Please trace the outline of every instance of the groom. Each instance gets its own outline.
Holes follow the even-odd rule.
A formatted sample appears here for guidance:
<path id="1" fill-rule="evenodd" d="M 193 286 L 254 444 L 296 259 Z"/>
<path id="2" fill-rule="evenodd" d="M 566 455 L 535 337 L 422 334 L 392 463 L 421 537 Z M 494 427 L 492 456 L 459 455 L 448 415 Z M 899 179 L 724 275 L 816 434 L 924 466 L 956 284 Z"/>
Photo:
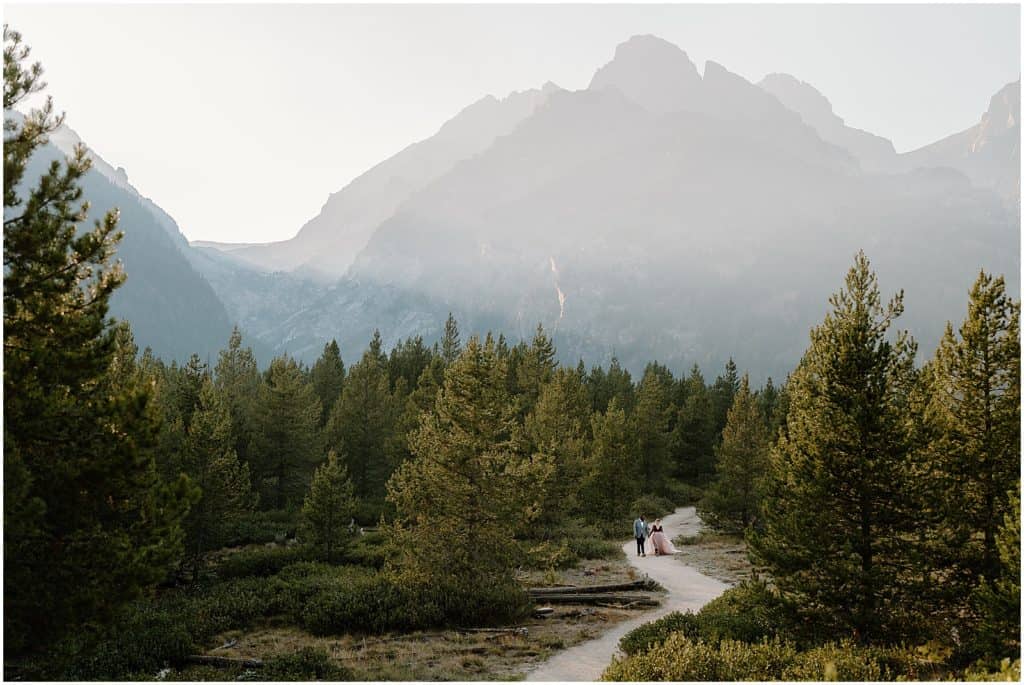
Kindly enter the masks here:
<path id="1" fill-rule="evenodd" d="M 633 525 L 635 538 L 637 543 L 637 550 L 638 556 L 644 557 L 646 556 L 644 548 L 646 539 L 649 534 L 649 529 L 642 514 L 638 519 L 635 520 Z"/>

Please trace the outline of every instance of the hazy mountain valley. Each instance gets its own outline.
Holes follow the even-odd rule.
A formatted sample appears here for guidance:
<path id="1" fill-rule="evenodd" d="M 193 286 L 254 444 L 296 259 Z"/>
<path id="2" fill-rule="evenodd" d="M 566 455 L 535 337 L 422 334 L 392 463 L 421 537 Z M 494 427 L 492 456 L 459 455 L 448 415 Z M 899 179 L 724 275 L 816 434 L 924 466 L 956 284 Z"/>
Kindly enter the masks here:
<path id="1" fill-rule="evenodd" d="M 1008 276 L 1012 292 L 1019 290 L 1019 82 L 996 94 L 978 125 L 921 150 L 898 155 L 889 141 L 846 126 L 812 85 L 775 73 L 756 86 L 710 61 L 701 75 L 683 51 L 655 37 L 640 36 L 623 43 L 585 91 L 569 92 L 551 85 L 498 100 L 489 96 L 467 108 L 432 137 L 383 162 L 331 197 L 321 212 L 290 241 L 256 246 L 203 248 L 211 259 L 199 267 L 237 321 L 268 348 L 312 359 L 329 338 L 337 338 L 344 352 L 360 349 L 377 327 L 388 344 L 412 335 L 437 340 L 437 324 L 450 310 L 472 330 L 501 329 L 512 339 L 527 337 L 538 321 L 555 333 L 563 359 L 605 361 L 614 355 L 635 371 L 647 359 L 656 358 L 674 368 L 720 366 L 725 348 L 760 375 L 783 375 L 793 366 L 806 341 L 800 332 L 820 316 L 825 304 L 817 294 L 859 247 L 870 253 L 884 281 L 903 288 L 919 316 L 905 322 L 926 348 L 934 346 L 953 301 L 982 267 Z M 214 249 L 233 265 L 229 273 L 219 268 Z"/>
<path id="2" fill-rule="evenodd" d="M 652 36 L 637 36 L 620 45 L 585 90 L 570 92 L 549 83 L 540 89 L 481 99 L 455 116 L 435 134 L 379 164 L 330 197 L 320 212 L 290 240 L 266 244 L 185 243 L 172 218 L 129 186 L 125 174 L 99 159 L 92 183 L 106 186 L 111 205 L 138 206 L 142 220 L 124 223 L 130 247 L 161 226 L 166 235 L 127 261 L 165 263 L 170 272 L 137 268 L 114 303 L 114 313 L 131 321 L 141 342 L 180 360 L 193 350 L 205 355 L 222 345 L 232 322 L 246 331 L 261 361 L 284 351 L 310 363 L 332 338 L 348 359 L 379 329 L 386 345 L 415 335 L 433 343 L 449 310 L 471 331 L 500 330 L 512 340 L 528 338 L 537 322 L 554 332 L 562 359 L 604 362 L 615 356 L 635 373 L 651 358 L 680 371 L 695 363 L 710 371 L 732 354 L 758 378 L 785 376 L 807 342 L 803 333 L 826 306 L 818 295 L 858 248 L 868 251 L 883 281 L 905 289 L 912 313 L 904 322 L 926 349 L 933 347 L 956 302 L 980 268 L 1007 275 L 1011 292 L 1019 292 L 1019 81 L 995 94 L 978 124 L 921 149 L 899 155 L 886 139 L 847 126 L 819 91 L 787 74 L 771 74 L 756 86 L 709 60 L 701 75 L 682 49 Z M 184 297 L 195 323 L 167 326 L 183 309 L 176 298 L 192 289 L 204 295 Z M 161 292 L 166 307 L 133 306 L 133 293 Z M 54 139 L 67 152 L 76 136 Z"/>

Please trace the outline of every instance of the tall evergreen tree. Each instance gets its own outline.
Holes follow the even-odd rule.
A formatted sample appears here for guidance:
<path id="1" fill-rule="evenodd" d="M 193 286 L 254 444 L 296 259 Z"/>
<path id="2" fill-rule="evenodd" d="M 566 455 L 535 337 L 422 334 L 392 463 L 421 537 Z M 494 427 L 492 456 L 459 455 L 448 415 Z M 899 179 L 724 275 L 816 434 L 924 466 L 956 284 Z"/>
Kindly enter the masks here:
<path id="1" fill-rule="evenodd" d="M 259 403 L 265 392 L 264 383 L 251 347 L 243 348 L 241 332 L 236 326 L 232 331 L 227 348 L 220 351 L 214 374 L 215 386 L 227 405 L 231 416 L 233 448 L 241 461 L 250 466 L 250 471 L 255 477 L 257 464 L 252 463 L 259 451 L 262 439 L 260 409 Z"/>
<path id="2" fill-rule="evenodd" d="M 333 340 L 325 345 L 322 355 L 314 364 L 310 372 L 310 379 L 314 389 L 321 402 L 322 413 L 320 423 L 321 427 L 325 424 L 335 403 L 340 397 L 345 377 L 345 368 L 337 341 Z"/>
<path id="3" fill-rule="evenodd" d="M 1009 506 L 995 539 L 1001 563 L 997 575 L 984 579 L 972 598 L 982 618 L 975 640 L 984 655 L 996 659 L 1019 656 L 1021 647 L 1021 591 L 1020 482 L 1008 494 Z"/>
<path id="4" fill-rule="evenodd" d="M 461 351 L 460 333 L 456 320 L 450 311 L 444 327 L 444 331 L 441 343 L 441 356 L 446 366 L 452 364 L 458 357 Z"/>
<path id="5" fill-rule="evenodd" d="M 544 488 L 545 495 L 541 509 L 541 521 L 549 527 L 558 524 L 571 512 L 578 508 L 579 486 L 582 480 L 584 462 L 589 443 L 590 415 L 590 403 L 579 371 L 559 368 L 549 382 L 542 387 L 536 406 L 525 422 L 525 431 L 532 450 L 549 458 L 554 466 Z"/>
<path id="6" fill-rule="evenodd" d="M 612 398 L 618 398 L 618 407 L 628 414 L 632 409 L 634 400 L 634 388 L 631 376 L 628 371 L 622 368 L 617 357 L 611 359 L 607 372 L 600 367 L 594 367 L 588 379 L 587 385 L 592 401 L 592 407 L 595 412 L 604 413 L 607 409 Z"/>
<path id="7" fill-rule="evenodd" d="M 353 481 L 356 495 L 364 500 L 379 502 L 385 497 L 385 485 L 395 466 L 401 437 L 397 432 L 403 406 L 394 400 L 390 391 L 387 370 L 373 351 L 368 349 L 359 362 L 351 367 L 341 396 L 333 409 L 325 430 L 326 447 L 337 452 Z"/>
<path id="8" fill-rule="evenodd" d="M 354 531 L 349 530 L 349 524 L 355 513 L 357 504 L 352 483 L 343 464 L 339 461 L 335 452 L 330 451 L 326 461 L 315 470 L 309 492 L 306 496 L 302 512 L 304 526 L 312 544 L 323 549 L 324 559 L 330 563 L 352 538 Z"/>
<path id="9" fill-rule="evenodd" d="M 906 396 L 913 378 L 914 343 L 902 332 L 890 341 L 889 328 L 903 310 L 901 292 L 884 307 L 874 275 L 864 254 L 860 252 L 846 278 L 845 288 L 829 300 L 833 309 L 811 334 L 811 343 L 789 384 L 790 399 L 787 432 L 772 449 L 763 511 L 764 529 L 749 536 L 755 560 L 767 568 L 780 591 L 823 625 L 850 632 L 865 642 L 902 636 L 918 595 L 913 541 L 919 525 L 908 456 L 909 448 L 905 425 Z"/>
<path id="10" fill-rule="evenodd" d="M 699 509 L 703 520 L 710 525 L 728 531 L 743 531 L 752 524 L 759 505 L 763 481 L 767 467 L 767 429 L 759 402 L 749 389 L 749 377 L 745 373 L 728 415 L 721 443 L 716 450 L 716 478 L 703 497 Z"/>
<path id="11" fill-rule="evenodd" d="M 267 381 L 263 389 L 260 405 L 261 414 L 260 429 L 262 438 L 256 460 L 262 505 L 279 509 L 301 505 L 315 466 L 323 459 L 318 428 L 321 411 L 320 402 L 313 387 L 306 382 L 301 369 L 293 359 L 286 357 L 273 359 L 267 373 Z"/>
<path id="12" fill-rule="evenodd" d="M 685 402 L 679 410 L 674 432 L 671 439 L 671 451 L 675 465 L 675 472 L 678 477 L 690 483 L 702 483 L 714 473 L 714 445 L 717 438 L 714 409 L 712 399 L 699 368 L 695 364 L 685 382 Z"/>
<path id="13" fill-rule="evenodd" d="M 630 429 L 625 412 L 621 409 L 617 398 L 612 398 L 605 414 L 594 414 L 592 420 L 593 441 L 583 486 L 586 512 L 591 519 L 601 522 L 614 521 L 630 514 L 628 508 L 640 493 L 642 475 L 636 440 Z"/>
<path id="14" fill-rule="evenodd" d="M 656 491 L 666 485 L 666 478 L 671 468 L 669 446 L 669 428 L 670 416 L 676 412 L 670 401 L 670 386 L 656 368 L 648 367 L 636 393 L 635 407 L 630 417 L 631 429 L 637 441 L 637 452 L 640 462 L 641 475 L 647 487 Z"/>
<path id="15" fill-rule="evenodd" d="M 393 390 L 399 379 L 404 379 L 406 389 L 414 390 L 424 369 L 430 365 L 433 355 L 430 349 L 424 345 L 422 337 L 417 335 L 399 343 L 392 350 L 388 362 L 388 372 L 391 385 Z"/>
<path id="16" fill-rule="evenodd" d="M 200 498 L 193 505 L 185 521 L 186 566 L 191 569 L 194 579 L 198 577 L 204 554 L 223 546 L 233 525 L 254 510 L 255 502 L 248 465 L 240 463 L 233 447 L 230 414 L 226 403 L 216 390 L 211 380 L 207 379 L 200 391 L 199 403 L 190 419 L 187 436 L 182 450 L 178 457 L 179 468 L 200 490 Z"/>
<path id="17" fill-rule="evenodd" d="M 117 333 L 107 318 L 110 297 L 125 277 L 112 258 L 120 236 L 115 209 L 89 229 L 82 227 L 87 210 L 79 184 L 91 163 L 83 145 L 62 163 L 55 160 L 34 186 L 24 175 L 27 162 L 62 121 L 49 99 L 19 121 L 12 108 L 43 88 L 41 65 L 27 65 L 29 51 L 18 34 L 4 26 L 4 369 L 4 593 L 5 657 L 43 646 L 61 634 L 104 619 L 128 600 L 163 578 L 182 550 L 181 521 L 191 497 L 184 479 L 166 487 L 158 477 L 149 447 L 154 441 L 155 426 L 147 406 L 151 394 L 145 385 L 109 381 L 116 353 Z"/>
<path id="18" fill-rule="evenodd" d="M 551 464 L 526 454 L 507 387 L 507 372 L 493 344 L 483 344 L 474 336 L 454 363 L 446 369 L 444 385 L 432 411 L 425 416 L 411 440 L 413 458 L 401 465 L 388 484 L 388 497 L 397 509 L 394 567 L 408 578 L 419 581 L 443 578 L 490 586 L 514 586 L 514 569 L 519 549 L 512 536 L 537 515 L 541 501 L 539 484 L 547 477 Z"/>
<path id="19" fill-rule="evenodd" d="M 940 492 L 945 494 L 943 537 L 955 568 L 961 571 L 969 587 L 976 585 L 981 576 L 994 577 L 1000 565 L 995 536 L 1009 507 L 1007 489 L 1020 478 L 1020 305 L 1007 295 L 1003 277 L 995 278 L 982 272 L 970 291 L 967 316 L 956 335 L 948 323 L 930 368 L 931 392 L 928 416 L 933 426 L 933 440 L 927 452 L 941 464 L 944 480 Z"/>
<path id="20" fill-rule="evenodd" d="M 542 325 L 538 324 L 535 335 L 516 369 L 516 400 L 519 406 L 519 415 L 522 419 L 533 410 L 539 396 L 542 386 L 550 381 L 557 365 L 555 358 L 555 349 L 552 341 L 546 334 Z"/>
<path id="21" fill-rule="evenodd" d="M 732 358 L 729 358 L 725 366 L 724 374 L 717 377 L 711 389 L 711 395 L 714 414 L 714 429 L 716 436 L 720 434 L 726 423 L 728 412 L 732 405 L 735 395 L 739 388 L 740 381 L 737 368 Z"/>

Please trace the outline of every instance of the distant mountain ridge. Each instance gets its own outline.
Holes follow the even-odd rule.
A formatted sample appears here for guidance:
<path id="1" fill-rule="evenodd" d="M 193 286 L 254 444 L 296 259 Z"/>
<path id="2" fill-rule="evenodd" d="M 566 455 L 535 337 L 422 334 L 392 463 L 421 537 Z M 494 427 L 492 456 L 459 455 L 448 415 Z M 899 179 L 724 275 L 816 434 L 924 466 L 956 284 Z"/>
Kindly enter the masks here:
<path id="1" fill-rule="evenodd" d="M 563 361 L 607 361 L 613 354 L 635 373 L 654 358 L 680 371 L 696 362 L 711 373 L 731 355 L 757 379 L 784 376 L 794 365 L 857 249 L 866 250 L 887 292 L 905 288 L 908 314 L 899 323 L 917 335 L 927 353 L 947 320 L 961 317 L 968 287 L 980 268 L 1006 274 L 1010 293 L 1019 294 L 1019 82 L 996 94 L 980 124 L 921 150 L 899 155 L 886 139 L 847 126 L 819 91 L 789 75 L 771 74 L 756 85 L 710 60 L 701 73 L 683 50 L 654 36 L 635 36 L 621 45 L 583 91 L 566 91 L 552 84 L 499 99 L 488 96 L 462 111 L 435 134 L 379 164 L 330 197 L 319 214 L 288 242 L 237 245 L 199 241 L 184 246 L 172 218 L 134 194 L 228 311 L 227 320 L 242 325 L 263 357 L 286 352 L 310 362 L 336 337 L 347 360 L 359 355 L 376 328 L 388 345 L 418 334 L 430 343 L 439 338 L 446 313 L 454 312 L 466 334 L 492 329 L 514 340 L 529 337 L 538 321 L 553 333 Z M 126 174 L 106 165 L 106 185 L 130 196 Z M 1016 185 L 1007 173 L 1017 159 Z"/>
<path id="2" fill-rule="evenodd" d="M 141 195 L 130 183 L 125 169 L 116 169 L 90 148 L 88 153 L 94 164 L 80 182 L 84 199 L 90 203 L 86 226 L 115 207 L 120 211 L 118 228 L 125 233 L 115 255 L 123 264 L 128 279 L 111 297 L 111 316 L 131 322 L 136 342 L 141 349 L 148 347 L 167 361 L 187 359 L 193 352 L 209 360 L 225 345 L 231 330 L 231 321 L 223 304 L 210 285 L 191 263 L 188 243 L 171 217 L 151 200 Z M 52 160 L 64 159 L 83 140 L 71 129 L 64 125 L 50 136 L 50 140 L 30 159 L 24 178 L 25 183 L 34 184 Z M 5 118 L 21 118 L 18 112 L 6 111 Z"/>
<path id="3" fill-rule="evenodd" d="M 392 215 L 401 203 L 452 168 L 456 163 L 483 151 L 499 137 L 511 131 L 559 88 L 550 82 L 539 89 L 513 93 L 501 100 L 487 96 L 470 105 L 443 126 L 434 136 L 409 146 L 399 153 L 371 169 L 331 196 L 317 216 L 305 224 L 293 239 L 268 244 L 229 248 L 235 256 L 255 266 L 270 271 L 296 271 L 316 279 L 334 280 L 347 269 L 379 224 Z"/>

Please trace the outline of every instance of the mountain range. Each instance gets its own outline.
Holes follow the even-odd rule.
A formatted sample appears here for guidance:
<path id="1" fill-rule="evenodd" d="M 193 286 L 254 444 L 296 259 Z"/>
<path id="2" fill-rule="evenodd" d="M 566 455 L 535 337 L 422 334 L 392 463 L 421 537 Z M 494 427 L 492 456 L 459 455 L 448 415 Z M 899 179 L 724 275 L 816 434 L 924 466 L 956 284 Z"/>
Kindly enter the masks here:
<path id="1" fill-rule="evenodd" d="M 714 373 L 730 355 L 756 379 L 791 371 L 858 248 L 867 251 L 886 292 L 905 289 L 907 315 L 901 319 L 929 355 L 946 321 L 963 318 L 967 289 L 981 268 L 1006 275 L 1011 293 L 1019 294 L 1020 186 L 1020 83 L 1009 84 L 995 95 L 977 124 L 923 148 L 901 154 L 884 138 L 848 126 L 821 92 L 792 76 L 772 73 L 756 85 L 712 61 L 700 72 L 681 48 L 652 36 L 636 36 L 621 44 L 584 90 L 568 91 L 551 84 L 503 98 L 485 97 L 454 116 L 435 135 L 382 162 L 328 198 L 322 210 L 289 240 L 266 244 L 184 243 L 172 219 L 129 187 L 121 171 L 97 163 L 97 173 L 109 186 L 98 208 L 108 199 L 140 203 L 149 224 L 162 228 L 166 243 L 152 249 L 180 266 L 179 280 L 214 293 L 227 319 L 211 310 L 211 340 L 230 322 L 240 324 L 262 355 L 287 352 L 310 361 L 335 337 L 347 359 L 356 357 L 377 328 L 387 345 L 414 334 L 435 341 L 450 310 L 466 332 L 493 329 L 514 340 L 529 336 L 539 321 L 552 333 L 564 361 L 604 362 L 614 355 L 635 372 L 654 358 L 679 371 L 695 363 Z M 149 293 L 151 274 L 132 271 L 132 258 L 126 259 L 130 288 Z M 134 311 L 128 315 L 142 340 L 154 324 Z M 201 344 L 184 338 L 174 349 Z"/>

